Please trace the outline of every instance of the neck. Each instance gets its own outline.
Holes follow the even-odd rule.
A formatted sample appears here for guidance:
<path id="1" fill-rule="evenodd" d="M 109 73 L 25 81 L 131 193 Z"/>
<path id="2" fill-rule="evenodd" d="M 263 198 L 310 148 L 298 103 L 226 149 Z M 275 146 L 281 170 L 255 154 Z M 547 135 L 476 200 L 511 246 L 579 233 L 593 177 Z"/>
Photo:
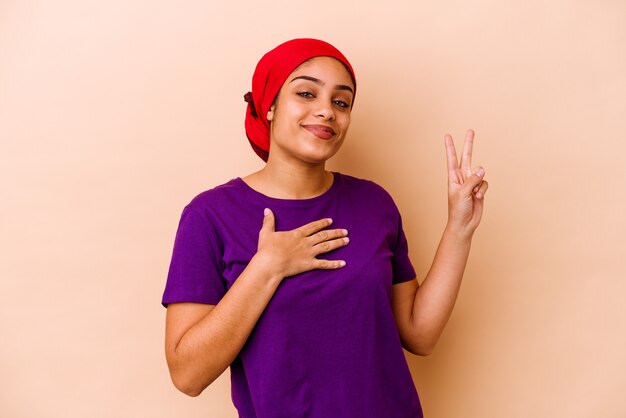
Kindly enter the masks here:
<path id="1" fill-rule="evenodd" d="M 333 174 L 325 170 L 325 164 L 277 164 L 270 159 L 263 169 L 244 178 L 244 181 L 254 189 L 268 196 L 283 199 L 306 199 L 315 197 L 320 195 L 327 191 L 331 186 L 333 182 Z"/>

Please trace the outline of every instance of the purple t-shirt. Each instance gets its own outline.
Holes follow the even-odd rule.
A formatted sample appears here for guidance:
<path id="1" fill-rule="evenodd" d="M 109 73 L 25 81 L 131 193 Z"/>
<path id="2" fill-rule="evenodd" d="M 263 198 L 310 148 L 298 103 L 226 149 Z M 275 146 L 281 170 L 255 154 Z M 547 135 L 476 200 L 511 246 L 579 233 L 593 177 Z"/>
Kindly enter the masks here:
<path id="1" fill-rule="evenodd" d="M 331 417 L 352 418 L 413 418 L 422 417 L 420 402 L 405 359 L 391 308 L 392 285 L 415 278 L 415 272 L 408 257 L 407 244 L 398 210 L 389 194 L 375 183 L 334 172 L 334 183 L 328 191 L 315 198 L 299 200 L 279 199 L 268 197 L 252 189 L 240 178 L 199 194 L 183 210 L 176 238 L 162 304 L 189 302 L 217 304 L 244 269 L 256 251 L 265 207 L 271 208 L 276 216 L 276 231 L 290 230 L 319 219 L 330 217 L 334 221 L 331 227 L 349 230 L 350 244 L 317 258 L 344 259 L 348 265 L 336 270 L 313 270 L 283 280 L 231 367 L 232 400 L 242 418 L 327 418 Z"/>

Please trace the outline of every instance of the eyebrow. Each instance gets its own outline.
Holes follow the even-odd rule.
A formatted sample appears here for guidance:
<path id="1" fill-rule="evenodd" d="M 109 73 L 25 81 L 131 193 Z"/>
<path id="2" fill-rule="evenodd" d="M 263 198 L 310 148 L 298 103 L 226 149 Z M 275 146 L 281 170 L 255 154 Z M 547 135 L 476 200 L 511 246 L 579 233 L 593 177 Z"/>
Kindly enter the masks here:
<path id="1" fill-rule="evenodd" d="M 290 82 L 290 83 L 296 80 L 301 79 L 311 81 L 319 85 L 324 85 L 324 83 L 320 80 L 314 77 L 304 75 L 293 78 Z M 336 86 L 335 85 L 335 90 L 345 90 L 350 91 L 353 95 L 354 93 L 353 89 L 350 86 L 346 85 L 340 84 Z"/>

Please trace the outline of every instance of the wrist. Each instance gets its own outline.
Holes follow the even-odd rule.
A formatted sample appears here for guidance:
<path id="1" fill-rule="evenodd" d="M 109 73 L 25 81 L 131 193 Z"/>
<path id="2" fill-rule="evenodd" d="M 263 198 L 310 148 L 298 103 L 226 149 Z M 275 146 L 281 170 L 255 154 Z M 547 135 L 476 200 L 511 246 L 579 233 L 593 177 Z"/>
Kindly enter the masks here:
<path id="1" fill-rule="evenodd" d="M 449 237 L 460 243 L 471 243 L 472 238 L 475 230 L 456 223 L 449 220 L 444 230 L 444 235 Z"/>
<path id="2" fill-rule="evenodd" d="M 276 263 L 272 259 L 261 252 L 257 252 L 250 261 L 247 268 L 254 272 L 254 276 L 261 278 L 269 283 L 277 285 L 283 280 L 284 276 L 276 267 Z"/>

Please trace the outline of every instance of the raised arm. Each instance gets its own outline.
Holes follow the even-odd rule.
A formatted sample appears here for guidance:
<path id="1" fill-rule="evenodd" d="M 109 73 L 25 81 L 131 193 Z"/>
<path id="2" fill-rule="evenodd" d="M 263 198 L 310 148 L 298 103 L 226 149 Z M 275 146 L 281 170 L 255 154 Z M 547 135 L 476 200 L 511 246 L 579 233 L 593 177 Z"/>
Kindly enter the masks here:
<path id="1" fill-rule="evenodd" d="M 431 353 L 439 338 L 450 316 L 458 294 L 469 253 L 472 237 L 482 218 L 484 198 L 488 185 L 484 178 L 485 171 L 482 167 L 472 168 L 471 164 L 474 132 L 470 130 L 466 133 L 460 164 L 458 160 L 453 140 L 450 135 L 445 135 L 445 143 L 448 171 L 448 220 L 430 269 L 421 286 L 415 280 L 399 284 L 393 286 L 393 306 L 395 318 L 404 347 L 415 354 L 426 355 Z"/>
<path id="2" fill-rule="evenodd" d="M 347 231 L 342 229 L 327 229 L 333 222 L 329 219 L 318 220 L 291 231 L 276 232 L 274 214 L 267 208 L 263 220 L 263 225 L 259 235 L 258 250 L 246 268 L 217 305 L 207 305 L 192 303 L 175 303 L 168 306 L 166 320 L 165 350 L 172 381 L 179 390 L 191 396 L 197 396 L 230 365 L 242 348 L 259 318 L 281 282 L 286 277 L 314 269 L 336 269 L 344 266 L 345 262 L 341 260 L 322 260 L 315 257 L 348 244 Z"/>

